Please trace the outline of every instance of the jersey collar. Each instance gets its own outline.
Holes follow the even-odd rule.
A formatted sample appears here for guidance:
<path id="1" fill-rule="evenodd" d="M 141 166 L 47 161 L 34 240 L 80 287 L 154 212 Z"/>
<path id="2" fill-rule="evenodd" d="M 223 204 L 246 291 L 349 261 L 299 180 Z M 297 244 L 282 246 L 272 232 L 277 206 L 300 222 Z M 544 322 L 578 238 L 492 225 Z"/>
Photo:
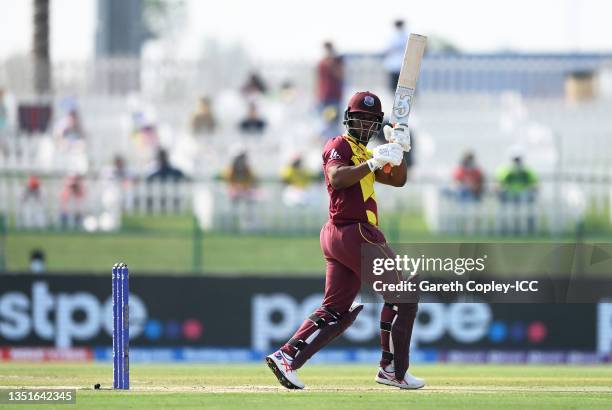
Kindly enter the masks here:
<path id="1" fill-rule="evenodd" d="M 361 148 L 365 150 L 366 148 L 366 146 L 364 145 L 355 138 L 348 133 L 344 133 L 342 136 Z"/>

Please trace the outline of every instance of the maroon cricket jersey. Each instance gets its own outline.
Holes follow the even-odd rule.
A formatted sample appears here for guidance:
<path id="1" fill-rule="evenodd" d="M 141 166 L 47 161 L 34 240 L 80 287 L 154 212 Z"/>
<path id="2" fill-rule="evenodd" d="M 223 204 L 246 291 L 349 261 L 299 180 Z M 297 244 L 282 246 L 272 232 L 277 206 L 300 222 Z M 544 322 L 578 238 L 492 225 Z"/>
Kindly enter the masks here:
<path id="1" fill-rule="evenodd" d="M 323 156 L 323 165 L 327 189 L 330 197 L 329 212 L 329 218 L 334 224 L 339 225 L 362 222 L 366 222 L 376 226 L 378 225 L 377 207 L 374 189 L 375 175 L 371 172 L 357 183 L 344 189 L 335 189 L 331 186 L 327 173 L 327 168 L 331 165 L 358 165 L 370 159 L 371 155 L 367 148 L 347 134 L 330 139 L 324 147 Z"/>

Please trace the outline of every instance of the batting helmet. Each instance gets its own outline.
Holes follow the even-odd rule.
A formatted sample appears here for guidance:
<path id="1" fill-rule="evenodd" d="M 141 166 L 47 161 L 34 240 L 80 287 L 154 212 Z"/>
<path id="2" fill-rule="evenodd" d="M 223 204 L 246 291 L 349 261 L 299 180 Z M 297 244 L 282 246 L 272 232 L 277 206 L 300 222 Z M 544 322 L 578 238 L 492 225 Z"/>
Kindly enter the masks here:
<path id="1" fill-rule="evenodd" d="M 356 93 L 352 96 L 344 113 L 344 124 L 348 132 L 360 142 L 366 145 L 370 138 L 379 132 L 382 126 L 384 115 L 379 97 L 368 91 Z M 376 120 L 372 121 L 356 118 L 355 113 L 371 114 Z"/>

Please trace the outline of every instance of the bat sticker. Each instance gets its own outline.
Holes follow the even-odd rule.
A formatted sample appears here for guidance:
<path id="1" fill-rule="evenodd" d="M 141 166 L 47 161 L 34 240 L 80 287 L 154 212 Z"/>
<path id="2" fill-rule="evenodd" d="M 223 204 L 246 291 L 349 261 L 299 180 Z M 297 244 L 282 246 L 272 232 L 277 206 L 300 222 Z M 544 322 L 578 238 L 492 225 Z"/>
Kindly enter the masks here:
<path id="1" fill-rule="evenodd" d="M 401 122 L 399 120 L 408 116 L 410 112 L 411 106 L 412 98 L 414 94 L 414 89 L 407 88 L 403 87 L 398 87 L 396 92 L 395 99 L 393 107 L 393 114 L 397 122 Z"/>

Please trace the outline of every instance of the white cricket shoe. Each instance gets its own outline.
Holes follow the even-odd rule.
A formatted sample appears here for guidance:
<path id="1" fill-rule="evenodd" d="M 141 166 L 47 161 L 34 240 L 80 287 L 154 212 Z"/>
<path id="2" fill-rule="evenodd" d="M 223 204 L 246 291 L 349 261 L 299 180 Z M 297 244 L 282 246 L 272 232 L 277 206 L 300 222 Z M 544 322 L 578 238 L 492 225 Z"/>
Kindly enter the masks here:
<path id="1" fill-rule="evenodd" d="M 293 359 L 289 356 L 280 350 L 278 350 L 266 357 L 266 362 L 280 383 L 280 384 L 289 389 L 302 389 L 305 387 L 304 383 L 299 380 L 296 370 L 293 370 L 291 366 Z"/>
<path id="2" fill-rule="evenodd" d="M 375 381 L 380 384 L 397 387 L 401 389 L 419 389 L 425 386 L 425 380 L 415 377 L 408 372 L 406 372 L 403 380 L 398 380 L 395 378 L 395 374 L 394 370 L 390 365 L 385 368 L 379 367 L 379 368 Z"/>

